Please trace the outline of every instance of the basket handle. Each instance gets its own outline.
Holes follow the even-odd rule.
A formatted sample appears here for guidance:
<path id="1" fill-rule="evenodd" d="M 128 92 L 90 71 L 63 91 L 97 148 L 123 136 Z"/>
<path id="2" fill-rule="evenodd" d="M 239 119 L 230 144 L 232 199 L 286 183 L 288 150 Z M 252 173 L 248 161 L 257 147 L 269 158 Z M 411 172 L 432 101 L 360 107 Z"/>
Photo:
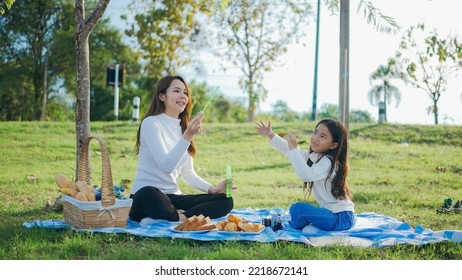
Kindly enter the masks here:
<path id="1" fill-rule="evenodd" d="M 90 140 L 95 139 L 99 143 L 101 152 L 102 162 L 102 174 L 101 197 L 101 203 L 103 207 L 107 207 L 111 206 L 115 204 L 115 197 L 113 183 L 110 160 L 108 150 L 106 145 L 102 138 L 91 136 L 85 139 L 81 147 L 79 161 L 78 176 L 78 180 L 81 180 L 85 182 L 91 187 L 90 179 L 89 156 Z"/>

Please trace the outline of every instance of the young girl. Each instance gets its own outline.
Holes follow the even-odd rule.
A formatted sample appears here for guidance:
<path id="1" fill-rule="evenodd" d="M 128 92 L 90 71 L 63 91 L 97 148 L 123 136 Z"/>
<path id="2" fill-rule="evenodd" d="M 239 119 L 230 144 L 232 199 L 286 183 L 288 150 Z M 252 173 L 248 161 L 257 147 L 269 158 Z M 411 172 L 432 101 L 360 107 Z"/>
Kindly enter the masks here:
<path id="1" fill-rule="evenodd" d="M 266 126 L 263 122 L 257 123 L 256 129 L 259 134 L 265 135 L 270 139 L 269 144 L 287 156 L 295 171 L 302 181 L 310 183 L 310 191 L 312 190 L 319 207 L 303 202 L 297 202 L 291 205 L 289 210 L 291 218 L 290 222 L 295 229 L 301 229 L 310 224 L 322 230 L 329 231 L 350 229 L 354 222 L 354 204 L 346 181 L 348 170 L 347 155 L 348 145 L 347 132 L 345 127 L 341 122 L 331 119 L 324 119 L 318 123 L 311 137 L 310 151 L 300 150 L 297 146 L 297 138 L 293 135 L 287 135 L 284 139 L 273 132 L 270 121 Z"/>
<path id="2" fill-rule="evenodd" d="M 189 90 L 183 78 L 179 76 L 165 76 L 157 84 L 147 113 L 142 120 L 137 135 L 136 148 L 139 157 L 137 171 L 133 184 L 131 195 L 133 201 L 129 216 L 131 220 L 140 222 L 143 218 L 160 219 L 172 221 L 182 221 L 189 217 L 200 214 L 214 218 L 225 216 L 233 209 L 233 199 L 225 197 L 226 179 L 214 186 L 198 176 L 194 170 L 193 160 L 196 150 L 193 141 L 193 137 L 201 132 L 204 114 L 199 114 L 190 121 L 190 114 L 192 105 Z M 185 182 L 205 193 L 185 195 L 179 190 L 177 180 L 180 175 Z M 232 183 L 231 187 L 235 188 Z"/>

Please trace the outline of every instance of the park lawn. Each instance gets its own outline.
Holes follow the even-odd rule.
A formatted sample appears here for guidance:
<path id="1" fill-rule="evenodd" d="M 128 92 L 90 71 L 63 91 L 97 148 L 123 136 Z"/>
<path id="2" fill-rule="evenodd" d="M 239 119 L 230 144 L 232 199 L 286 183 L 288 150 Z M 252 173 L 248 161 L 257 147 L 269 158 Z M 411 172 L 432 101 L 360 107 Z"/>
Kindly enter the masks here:
<path id="1" fill-rule="evenodd" d="M 227 241 L 208 242 L 163 238 L 145 238 L 120 234 L 91 234 L 65 230 L 54 230 L 39 228 L 26 229 L 21 223 L 38 219 L 63 219 L 62 212 L 45 211 L 44 205 L 48 198 L 55 199 L 59 193 L 53 177 L 60 172 L 72 178 L 75 166 L 75 124 L 71 122 L 3 122 L 0 126 L 1 165 L 0 170 L 0 218 L 3 222 L 0 227 L 0 259 L 161 259 L 253 259 L 257 260 L 278 259 L 319 259 L 326 260 L 349 259 L 359 260 L 368 259 L 387 260 L 406 259 L 462 259 L 462 244 L 446 242 L 421 246 L 395 246 L 387 248 L 361 248 L 338 246 L 315 248 L 304 244 L 288 242 L 266 243 Z M 447 126 L 350 124 L 350 168 L 348 180 L 353 193 L 357 212 L 376 212 L 408 222 L 412 226 L 421 225 L 432 230 L 462 229 L 462 214 L 438 215 L 436 211 L 447 197 L 462 198 L 462 126 Z M 231 165 L 235 182 L 239 189 L 234 192 L 235 208 L 286 208 L 295 201 L 303 199 L 302 185 L 286 159 L 268 145 L 267 139 L 256 134 L 253 123 L 232 124 L 206 123 L 202 134 L 195 138 L 198 152 L 195 159 L 196 172 L 212 184 L 224 177 L 226 165 Z M 114 183 L 134 177 L 137 162 L 134 147 L 138 126 L 130 122 L 91 122 L 92 135 L 103 137 L 109 149 Z M 273 125 L 276 132 L 295 133 L 299 140 L 308 140 L 315 123 L 311 122 L 284 123 L 275 121 Z M 92 184 L 100 184 L 101 166 L 97 142 L 91 145 Z M 196 193 L 195 189 L 180 183 L 184 193 Z M 28 175 L 34 175 L 37 179 L 32 181 Z M 306 142 L 301 148 L 309 148 Z"/>

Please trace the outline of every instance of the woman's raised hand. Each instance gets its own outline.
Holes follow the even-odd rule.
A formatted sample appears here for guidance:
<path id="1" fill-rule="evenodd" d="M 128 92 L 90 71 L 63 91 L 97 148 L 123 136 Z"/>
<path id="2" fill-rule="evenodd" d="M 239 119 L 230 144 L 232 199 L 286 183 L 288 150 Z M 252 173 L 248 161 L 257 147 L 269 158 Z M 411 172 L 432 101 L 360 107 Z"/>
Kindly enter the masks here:
<path id="1" fill-rule="evenodd" d="M 224 179 L 215 186 L 210 186 L 209 190 L 208 188 L 208 193 L 213 194 L 222 194 L 226 193 L 226 187 L 227 179 Z M 234 190 L 238 188 L 235 184 L 234 186 L 234 181 L 235 180 L 231 179 L 231 189 Z"/>
<path id="2" fill-rule="evenodd" d="M 202 129 L 202 119 L 203 121 L 205 115 L 201 112 L 195 117 L 191 120 L 187 128 L 183 134 L 183 136 L 187 141 L 191 142 L 194 136 L 197 134 L 201 133 Z"/>

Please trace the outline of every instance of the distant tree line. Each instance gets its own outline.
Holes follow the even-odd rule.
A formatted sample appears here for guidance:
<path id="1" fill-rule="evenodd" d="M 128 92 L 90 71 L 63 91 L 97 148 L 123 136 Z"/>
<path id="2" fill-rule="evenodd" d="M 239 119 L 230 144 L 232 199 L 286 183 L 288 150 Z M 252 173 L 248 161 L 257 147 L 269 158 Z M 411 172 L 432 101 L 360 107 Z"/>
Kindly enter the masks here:
<path id="1" fill-rule="evenodd" d="M 256 115 L 263 116 L 273 119 L 278 119 L 285 122 L 300 121 L 307 121 L 311 120 L 311 112 L 297 112 L 292 110 L 285 101 L 281 100 L 277 100 L 272 106 L 272 110 L 268 112 L 260 112 Z M 316 119 L 320 120 L 326 118 L 338 119 L 339 117 L 340 109 L 338 105 L 328 103 L 324 103 L 320 108 L 321 109 L 317 112 Z M 352 123 L 371 123 L 375 121 L 370 114 L 370 113 L 364 110 L 351 110 L 350 115 L 351 120 L 349 121 Z"/>
<path id="2" fill-rule="evenodd" d="M 127 24 L 126 30 L 119 30 L 109 24 L 108 20 L 100 20 L 93 30 L 89 41 L 90 59 L 90 120 L 112 120 L 114 116 L 114 103 L 113 88 L 106 86 L 105 76 L 107 65 L 124 64 L 126 68 L 126 82 L 120 90 L 119 119 L 131 119 L 132 99 L 136 96 L 141 98 L 141 113 L 147 107 L 153 88 L 159 78 L 167 74 L 176 74 L 181 67 L 197 63 L 197 53 L 218 41 L 216 35 L 223 39 L 223 34 L 212 34 L 209 27 L 211 19 L 219 15 L 224 16 L 221 27 L 231 29 L 243 19 L 256 28 L 264 28 L 257 23 L 264 18 L 268 33 L 276 33 L 282 20 L 287 19 L 287 12 L 292 11 L 301 18 L 309 12 L 306 2 L 287 0 L 280 1 L 266 0 L 257 2 L 251 1 L 220 1 L 200 1 L 186 0 L 180 1 L 158 0 L 144 3 L 143 11 L 136 14 L 134 24 Z M 74 119 L 77 96 L 76 71 L 81 65 L 76 65 L 75 0 L 23 0 L 2 10 L 3 14 L 0 18 L 0 69 L 0 120 L 70 120 Z M 286 51 L 285 46 L 294 40 L 299 32 L 278 33 L 287 37 L 276 45 L 257 41 L 264 52 L 253 53 L 251 75 L 243 80 L 241 87 L 249 96 L 246 113 L 249 120 L 249 111 L 263 98 L 261 80 L 256 80 L 262 71 L 270 71 L 270 61 L 276 60 L 277 56 Z M 218 120 L 232 119 L 241 120 L 243 103 L 223 98 L 214 105 L 214 117 Z M 195 102 L 200 103 L 200 95 L 210 90 L 208 86 L 190 84 L 197 92 Z M 88 0 L 83 7 L 87 16 L 99 4 L 97 0 Z M 124 32 L 133 43 L 128 44 L 123 38 Z M 227 38 L 244 34 L 230 32 Z M 139 1 L 132 1 L 131 7 L 135 8 Z M 235 41 L 236 48 L 242 41 Z M 127 10 L 131 6 L 127 0 Z M 228 15 L 224 10 L 233 12 Z"/>
<path id="3" fill-rule="evenodd" d="M 300 28 L 311 14 L 311 7 L 307 1 L 276 0 L 242 1 L 224 1 L 186 0 L 180 1 L 157 0 L 153 1 L 127 1 L 127 8 L 135 12 L 134 23 L 127 22 L 125 30 L 120 30 L 111 25 L 108 19 L 100 20 L 94 29 L 89 40 L 90 58 L 90 120 L 114 120 L 114 89 L 106 86 L 106 67 L 117 63 L 126 67 L 125 83 L 120 90 L 118 119 L 123 120 L 131 119 L 133 107 L 132 101 L 135 96 L 141 97 L 141 114 L 145 111 L 155 84 L 159 78 L 167 74 L 176 74 L 183 66 L 200 65 L 199 52 L 204 51 L 220 56 L 240 69 L 243 74 L 238 85 L 246 97 L 246 103 L 223 95 L 210 109 L 210 121 L 252 121 L 259 104 L 264 101 L 268 93 L 263 84 L 262 75 L 273 68 L 279 56 L 287 51 L 286 46 L 305 35 Z M 75 0 L 27 0 L 15 1 L 2 1 L 2 13 L 0 19 L 0 121 L 29 120 L 74 120 L 77 93 L 75 39 Z M 435 32 L 430 33 L 420 45 L 413 44 L 414 33 L 425 30 L 422 24 L 406 32 L 396 56 L 390 59 L 385 66 L 381 65 L 371 76 L 371 81 L 375 82 L 367 97 L 373 105 L 388 104 L 395 100 L 398 106 L 401 93 L 391 84 L 391 79 L 399 78 L 427 92 L 432 101 L 428 111 L 435 115 L 435 124 L 438 124 L 438 100 L 443 92 L 447 77 L 462 67 L 462 47 L 455 37 L 442 38 Z M 197 112 L 210 96 L 211 88 L 208 84 L 190 81 L 195 107 Z M 286 118 L 303 118 L 303 114 L 291 111 L 285 103 L 274 105 L 273 116 L 282 115 Z M 360 111 L 352 112 L 351 121 L 371 121 L 370 116 Z M 335 105 L 325 104 L 318 116 L 335 116 Z M 87 0 L 85 9 L 88 13 L 98 5 L 97 0 Z M 359 6 L 368 11 L 376 11 L 369 2 L 361 0 Z M 338 1 L 327 1 L 326 5 L 331 9 L 338 6 Z M 439 66 L 431 68 L 428 63 L 436 59 Z M 283 28 L 288 17 L 290 29 Z M 142 12 L 136 9 L 141 2 L 143 6 Z M 415 51 L 416 47 L 422 47 L 423 51 Z M 127 20 L 125 15 L 120 20 Z"/>
<path id="4" fill-rule="evenodd" d="M 388 59 L 386 65 L 381 65 L 372 73 L 370 78 L 372 83 L 374 84 L 368 93 L 368 97 L 371 104 L 379 107 L 379 123 L 387 122 L 387 106 L 395 99 L 397 107 L 401 99 L 401 92 L 392 84 L 392 80 L 401 80 L 424 93 L 430 98 L 431 102 L 427 109 L 427 114 L 433 114 L 435 126 L 439 124 L 440 111 L 438 106 L 438 102 L 443 94 L 452 95 L 454 102 L 459 102 L 458 97 L 459 92 L 450 92 L 446 93 L 446 87 L 451 77 L 455 76 L 462 67 L 462 44 L 459 40 L 456 35 L 449 34 L 445 37 L 439 35 L 436 29 L 429 32 L 425 32 L 425 24 L 420 23 L 405 30 L 395 56 Z M 417 99 L 425 99 L 424 95 L 414 97 Z"/>

